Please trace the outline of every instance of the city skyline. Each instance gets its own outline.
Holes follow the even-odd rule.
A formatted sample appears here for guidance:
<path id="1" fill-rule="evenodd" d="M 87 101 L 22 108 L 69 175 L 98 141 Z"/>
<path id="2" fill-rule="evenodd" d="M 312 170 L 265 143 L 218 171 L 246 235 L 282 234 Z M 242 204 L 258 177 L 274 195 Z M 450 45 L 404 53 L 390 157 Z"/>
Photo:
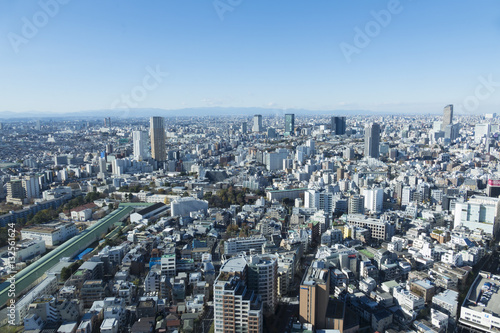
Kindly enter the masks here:
<path id="1" fill-rule="evenodd" d="M 485 0 L 479 5 L 447 1 L 439 3 L 399 1 L 380 1 L 369 3 L 320 3 L 313 6 L 304 2 L 270 4 L 264 1 L 242 2 L 221 12 L 212 2 L 201 4 L 190 2 L 181 3 L 159 2 L 149 5 L 85 2 L 57 3 L 51 7 L 32 2 L 2 4 L 1 46 L 4 51 L 1 62 L 3 102 L 0 112 L 45 112 L 55 114 L 94 110 L 120 110 L 125 114 L 148 108 L 171 110 L 212 107 L 330 110 L 346 110 L 417 114 L 436 113 L 447 103 L 455 105 L 455 114 L 495 113 L 500 103 L 499 76 L 493 69 L 500 52 L 499 46 L 488 41 L 496 39 L 500 32 L 498 13 L 491 9 L 494 2 Z M 86 19 L 98 7 L 100 14 L 94 16 L 90 27 Z M 435 50 L 450 50 L 448 54 L 438 55 Z M 443 25 L 442 17 L 454 17 Z M 210 109 L 200 111 L 210 115 Z"/>

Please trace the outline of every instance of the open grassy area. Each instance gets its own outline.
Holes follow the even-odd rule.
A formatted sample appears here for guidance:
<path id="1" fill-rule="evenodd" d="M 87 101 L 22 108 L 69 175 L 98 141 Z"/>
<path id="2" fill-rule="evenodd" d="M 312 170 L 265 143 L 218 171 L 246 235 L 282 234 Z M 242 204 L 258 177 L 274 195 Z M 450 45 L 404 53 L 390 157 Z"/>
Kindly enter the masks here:
<path id="1" fill-rule="evenodd" d="M 369 251 L 365 249 L 361 249 L 363 250 L 359 250 L 359 252 L 371 259 L 375 258 L 374 257 L 374 255 Z"/>

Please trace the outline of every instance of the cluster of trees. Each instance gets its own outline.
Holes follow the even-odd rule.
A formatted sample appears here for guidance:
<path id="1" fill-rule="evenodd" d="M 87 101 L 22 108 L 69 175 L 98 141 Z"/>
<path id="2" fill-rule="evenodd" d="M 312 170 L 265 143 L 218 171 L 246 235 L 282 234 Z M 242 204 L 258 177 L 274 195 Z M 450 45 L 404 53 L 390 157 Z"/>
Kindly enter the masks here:
<path id="1" fill-rule="evenodd" d="M 78 269 L 83 263 L 82 259 L 78 261 L 76 261 L 69 266 L 68 267 L 64 267 L 61 271 L 61 279 L 65 281 L 66 280 L 74 273 L 78 270 Z"/>
<path id="2" fill-rule="evenodd" d="M 241 228 L 240 229 L 237 225 L 231 224 L 226 229 L 226 235 L 224 235 L 228 238 L 237 237 L 235 236 L 242 237 L 248 237 L 249 235 L 250 228 L 247 224 L 243 224 Z"/>
<path id="3" fill-rule="evenodd" d="M 106 195 L 101 193 L 95 192 L 90 192 L 83 196 L 79 196 L 72 199 L 67 203 L 64 205 L 63 209 L 66 210 L 72 209 L 81 205 L 92 202 L 99 199 L 107 197 L 106 196 Z"/>
<path id="4" fill-rule="evenodd" d="M 219 191 L 214 195 L 211 191 L 204 194 L 204 200 L 208 201 L 209 206 L 213 207 L 224 208 L 229 208 L 230 205 L 244 205 L 246 202 L 245 197 L 248 192 L 248 188 L 236 189 L 231 186 L 227 189 L 223 189 Z"/>
<path id="5" fill-rule="evenodd" d="M 149 186 L 142 187 L 139 185 L 127 186 L 129 185 L 125 185 L 120 187 L 119 192 L 123 192 L 138 193 L 142 190 L 140 189 L 149 190 Z"/>
<path id="6" fill-rule="evenodd" d="M 8 245 L 8 228 L 6 227 L 1 227 L 0 230 L 0 247 L 3 247 Z M 17 232 L 16 233 L 17 235 Z"/>
<path id="7" fill-rule="evenodd" d="M 29 214 L 31 215 L 28 216 L 28 220 L 26 223 L 26 225 L 40 224 L 52 221 L 58 217 L 58 212 L 55 210 L 51 208 L 48 209 L 45 209 L 38 212 L 34 215 Z"/>

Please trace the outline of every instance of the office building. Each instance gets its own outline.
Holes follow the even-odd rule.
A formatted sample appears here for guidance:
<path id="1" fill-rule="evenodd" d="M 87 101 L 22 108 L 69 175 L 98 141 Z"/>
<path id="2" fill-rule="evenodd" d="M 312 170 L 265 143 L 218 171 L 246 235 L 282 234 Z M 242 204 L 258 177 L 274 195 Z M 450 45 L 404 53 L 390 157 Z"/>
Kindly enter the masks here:
<path id="1" fill-rule="evenodd" d="M 243 123 L 242 121 L 241 128 L 241 132 L 244 134 L 248 133 L 247 132 L 247 123 L 245 120 Z"/>
<path id="2" fill-rule="evenodd" d="M 253 121 L 253 125 L 252 130 L 254 132 L 261 132 L 263 131 L 262 120 L 262 115 L 254 115 Z"/>
<path id="3" fill-rule="evenodd" d="M 101 301 L 105 298 L 106 294 L 106 283 L 102 280 L 86 280 L 83 284 L 80 294 L 81 295 L 81 299 L 85 308 L 90 308 L 95 301 Z"/>
<path id="4" fill-rule="evenodd" d="M 323 189 L 307 189 L 304 194 L 304 208 L 315 208 L 318 210 L 322 210 L 326 212 L 324 213 L 331 214 L 333 211 L 333 207 L 334 193 L 328 192 Z"/>
<path id="5" fill-rule="evenodd" d="M 472 196 L 468 202 L 460 203 L 455 203 L 454 226 L 456 227 L 460 225 L 467 227 L 471 230 L 480 229 L 487 233 L 496 237 L 498 233 L 500 213 L 500 198 L 495 198 L 483 196 Z"/>
<path id="6" fill-rule="evenodd" d="M 336 135 L 344 135 L 346 132 L 346 117 L 342 117 L 335 116 L 331 117 L 331 131 Z"/>
<path id="7" fill-rule="evenodd" d="M 366 126 L 365 129 L 364 143 L 365 147 L 364 155 L 367 157 L 379 158 L 380 131 L 380 125 L 376 123 L 371 123 Z"/>
<path id="8" fill-rule="evenodd" d="M 442 125 L 443 129 L 447 127 L 446 126 L 453 124 L 453 105 L 448 105 L 444 107 L 443 114 L 443 121 Z"/>
<path id="9" fill-rule="evenodd" d="M 481 124 L 476 124 L 475 127 L 475 143 L 477 144 L 481 143 L 482 139 L 484 138 L 488 139 L 490 134 L 490 124 L 488 123 L 485 123 Z"/>
<path id="10" fill-rule="evenodd" d="M 23 228 L 21 231 L 21 237 L 23 240 L 28 239 L 40 239 L 45 241 L 45 245 L 49 246 L 53 246 L 61 243 L 69 239 L 77 234 L 78 232 L 74 223 L 57 222 L 55 223 L 50 223 L 38 225 L 28 228 Z"/>
<path id="11" fill-rule="evenodd" d="M 328 306 L 330 287 L 330 273 L 329 269 L 325 268 L 323 262 L 314 262 L 307 270 L 300 285 L 299 296 L 299 319 L 301 323 L 309 323 L 316 329 L 321 329 L 326 328 L 326 314 Z"/>
<path id="12" fill-rule="evenodd" d="M 238 254 L 241 252 L 246 252 L 254 249 L 257 253 L 262 251 L 262 245 L 266 243 L 266 238 L 263 236 L 255 236 L 253 237 L 247 237 L 231 238 L 224 242 L 224 255 L 233 255 Z"/>
<path id="13" fill-rule="evenodd" d="M 177 216 L 182 217 L 189 216 L 191 212 L 201 211 L 206 212 L 208 209 L 208 202 L 204 200 L 199 200 L 195 198 L 191 197 L 181 197 L 183 198 L 178 198 L 171 202 L 170 206 L 171 208 L 171 216 Z"/>
<path id="14" fill-rule="evenodd" d="M 458 325 L 459 329 L 470 332 L 496 332 L 500 331 L 500 296 L 498 292 L 498 279 L 491 276 L 491 273 L 480 271 L 469 291 L 461 307 L 459 321 Z"/>
<path id="15" fill-rule="evenodd" d="M 167 253 L 169 254 L 164 254 L 161 258 L 161 274 L 166 276 L 170 278 L 175 277 L 176 273 L 176 257 L 175 253 Z"/>
<path id="16" fill-rule="evenodd" d="M 147 132 L 143 131 L 134 131 L 133 134 L 133 149 L 134 159 L 138 161 L 146 160 L 149 156 L 148 147 L 148 142 L 149 138 Z"/>
<path id="17" fill-rule="evenodd" d="M 12 180 L 6 184 L 7 190 L 7 195 L 6 199 L 7 203 L 17 204 L 18 205 L 22 205 L 24 202 L 25 196 L 25 192 L 23 188 L 23 184 L 21 180 Z"/>
<path id="18" fill-rule="evenodd" d="M 352 195 L 348 200 L 348 213 L 351 214 L 364 214 L 365 208 L 365 199 L 363 195 Z"/>
<path id="19" fill-rule="evenodd" d="M 151 117 L 150 120 L 151 151 L 152 157 L 155 161 L 162 162 L 167 161 L 166 152 L 166 137 L 163 117 Z"/>
<path id="20" fill-rule="evenodd" d="M 285 130 L 284 135 L 287 136 L 292 136 L 294 135 L 295 125 L 295 115 L 293 114 L 285 114 Z"/>
<path id="21" fill-rule="evenodd" d="M 279 149 L 278 149 L 274 152 L 265 152 L 264 155 L 264 163 L 266 166 L 267 170 L 271 171 L 283 169 L 283 160 L 287 159 L 289 153 L 287 149 L 281 148 Z"/>
<path id="22" fill-rule="evenodd" d="M 29 199 L 39 198 L 40 196 L 40 192 L 39 177 L 37 176 L 27 176 L 22 179 L 22 184 L 25 196 L 26 199 L 31 200 Z"/>
<path id="23" fill-rule="evenodd" d="M 456 291 L 447 289 L 442 292 L 432 297 L 432 308 L 444 313 L 452 318 L 456 318 L 457 314 L 458 304 L 458 299 L 459 293 Z"/>
<path id="24" fill-rule="evenodd" d="M 363 195 L 365 198 L 364 204 L 364 208 L 370 212 L 371 214 L 380 213 L 382 210 L 384 193 L 382 188 L 373 188 L 371 189 L 364 189 L 363 191 Z"/>
<path id="25" fill-rule="evenodd" d="M 357 214 L 348 214 L 345 218 L 345 222 L 351 226 L 368 229 L 370 233 L 370 237 L 375 239 L 384 240 L 390 240 L 395 233 L 395 226 L 389 222 L 371 218 L 366 217 L 365 215 Z"/>

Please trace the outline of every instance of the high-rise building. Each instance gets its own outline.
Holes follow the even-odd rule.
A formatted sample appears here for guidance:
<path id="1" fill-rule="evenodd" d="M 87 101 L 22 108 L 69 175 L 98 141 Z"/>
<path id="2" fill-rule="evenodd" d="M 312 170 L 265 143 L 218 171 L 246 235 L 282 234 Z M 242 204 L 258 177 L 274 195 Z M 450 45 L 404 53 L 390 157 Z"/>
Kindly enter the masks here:
<path id="1" fill-rule="evenodd" d="M 106 154 L 112 154 L 113 152 L 113 145 L 111 143 L 107 143 L 109 144 L 106 144 Z"/>
<path id="2" fill-rule="evenodd" d="M 262 115 L 254 115 L 253 121 L 253 125 L 252 130 L 254 132 L 262 132 L 263 129 L 262 124 Z"/>
<path id="3" fill-rule="evenodd" d="M 35 130 L 40 131 L 41 129 L 41 124 L 40 120 L 36 120 Z"/>
<path id="4" fill-rule="evenodd" d="M 100 159 L 99 157 L 99 171 L 102 175 L 106 175 L 107 171 L 107 163 L 105 158 L 101 157 Z"/>
<path id="5" fill-rule="evenodd" d="M 475 127 L 475 143 L 477 144 L 481 142 L 483 138 L 484 138 L 488 139 L 490 134 L 490 124 L 488 123 L 485 123 L 481 124 L 476 124 Z"/>
<path id="6" fill-rule="evenodd" d="M 292 136 L 294 135 L 295 125 L 295 115 L 293 114 L 285 114 L 285 130 L 284 135 L 287 136 Z"/>
<path id="7" fill-rule="evenodd" d="M 443 112 L 443 123 L 442 125 L 444 129 L 447 125 L 451 125 L 453 122 L 453 105 L 450 104 L 450 105 L 445 106 Z"/>
<path id="8" fill-rule="evenodd" d="M 261 298 L 263 305 L 263 310 L 265 314 L 274 314 L 278 302 L 277 299 L 277 287 L 278 265 L 278 259 L 277 255 L 271 254 L 260 254 L 258 255 L 253 255 L 248 258 L 248 288 L 256 292 Z"/>
<path id="9" fill-rule="evenodd" d="M 24 202 L 25 194 L 25 190 L 24 192 L 22 181 L 20 180 L 13 180 L 9 182 L 8 182 L 6 188 L 7 186 L 7 201 L 8 203 L 21 204 Z"/>
<path id="10" fill-rule="evenodd" d="M 111 127 L 111 119 L 110 117 L 106 117 L 105 119 L 104 117 L 104 127 Z"/>
<path id="11" fill-rule="evenodd" d="M 40 196 L 39 176 L 27 176 L 22 180 L 22 184 L 24 191 L 25 196 L 28 200 L 34 198 L 39 198 Z"/>
<path id="12" fill-rule="evenodd" d="M 318 210 L 322 210 L 329 214 L 333 212 L 333 205 L 334 193 L 328 192 L 323 189 L 307 189 L 304 194 L 304 208 L 315 208 Z"/>
<path id="13" fill-rule="evenodd" d="M 365 209 L 366 209 L 371 213 L 378 213 L 382 211 L 383 201 L 383 195 L 384 193 L 382 188 L 374 188 L 370 189 L 366 189 L 362 192 L 365 197 Z"/>
<path id="14" fill-rule="evenodd" d="M 299 293 L 299 319 L 301 323 L 308 323 L 313 325 L 314 329 L 321 329 L 326 328 L 326 317 L 329 299 L 330 279 L 330 270 L 320 266 L 323 262 L 317 262 L 312 264 L 306 272 L 301 283 Z"/>
<path id="15" fill-rule="evenodd" d="M 380 131 L 380 125 L 376 123 L 370 123 L 365 128 L 365 135 L 364 139 L 365 149 L 365 157 L 379 158 Z"/>
<path id="16" fill-rule="evenodd" d="M 155 161 L 162 162 L 166 161 L 166 137 L 163 117 L 151 117 L 150 120 L 151 149 L 152 157 Z"/>
<path id="17" fill-rule="evenodd" d="M 214 332 L 240 332 L 259 333 L 263 332 L 263 305 L 260 295 L 248 288 L 246 284 L 246 277 L 248 269 L 246 258 L 238 257 L 226 261 L 221 268 L 219 275 L 214 283 Z"/>
<path id="18" fill-rule="evenodd" d="M 241 128 L 241 132 L 244 134 L 248 133 L 247 132 L 247 123 L 245 120 L 243 123 L 242 121 Z"/>
<path id="19" fill-rule="evenodd" d="M 348 204 L 348 213 L 351 214 L 364 214 L 364 196 L 362 195 L 351 195 L 353 196 L 349 197 Z"/>
<path id="20" fill-rule="evenodd" d="M 336 135 L 344 135 L 346 131 L 346 117 L 342 117 L 335 116 L 331 117 L 331 131 Z"/>
<path id="21" fill-rule="evenodd" d="M 148 136 L 147 132 L 143 131 L 134 131 L 133 134 L 133 151 L 134 157 L 137 161 L 141 161 L 149 157 L 148 150 Z"/>

